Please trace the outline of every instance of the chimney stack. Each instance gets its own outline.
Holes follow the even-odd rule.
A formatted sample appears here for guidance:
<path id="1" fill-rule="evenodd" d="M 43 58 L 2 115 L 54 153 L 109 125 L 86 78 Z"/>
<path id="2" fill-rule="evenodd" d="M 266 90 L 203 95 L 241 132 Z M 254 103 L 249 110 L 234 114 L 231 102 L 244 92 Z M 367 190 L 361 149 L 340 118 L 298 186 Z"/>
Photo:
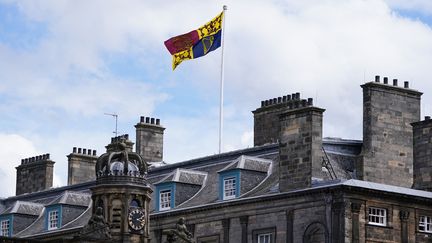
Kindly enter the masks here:
<path id="1" fill-rule="evenodd" d="M 161 126 L 159 119 L 148 117 L 140 116 L 140 122 L 135 125 L 136 131 L 136 152 L 141 155 L 144 161 L 149 162 L 158 162 L 163 161 L 163 137 L 165 128 Z"/>
<path id="2" fill-rule="evenodd" d="M 95 168 L 97 160 L 96 150 L 81 148 L 73 147 L 73 150 L 71 154 L 67 155 L 68 159 L 68 185 L 72 185 L 86 182 L 90 181 L 95 180 Z"/>
<path id="3" fill-rule="evenodd" d="M 53 167 L 55 162 L 50 159 L 50 154 L 43 154 L 45 155 L 34 156 L 36 157 L 26 158 L 21 160 L 21 165 L 16 167 L 17 172 L 16 187 L 16 195 L 41 191 L 51 188 L 53 185 Z"/>

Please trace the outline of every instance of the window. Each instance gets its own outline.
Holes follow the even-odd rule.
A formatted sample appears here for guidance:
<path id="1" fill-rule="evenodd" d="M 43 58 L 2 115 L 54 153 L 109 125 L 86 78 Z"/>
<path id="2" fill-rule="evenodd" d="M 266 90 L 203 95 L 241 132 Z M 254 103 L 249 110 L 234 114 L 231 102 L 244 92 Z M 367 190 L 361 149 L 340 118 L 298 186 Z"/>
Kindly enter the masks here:
<path id="1" fill-rule="evenodd" d="M 164 191 L 160 191 L 159 200 L 159 209 L 160 211 L 167 210 L 171 208 L 171 190 L 162 190 Z"/>
<path id="2" fill-rule="evenodd" d="M 229 178 L 225 178 L 223 181 L 223 200 L 235 198 L 236 196 L 236 179 L 235 177 L 231 177 Z"/>
<path id="3" fill-rule="evenodd" d="M 419 225 L 419 231 L 423 232 L 432 233 L 432 217 L 428 216 L 420 216 Z"/>
<path id="4" fill-rule="evenodd" d="M 272 241 L 271 242 L 272 235 L 271 233 L 267 233 L 265 234 L 258 234 L 257 237 L 257 243 L 271 243 Z"/>
<path id="5" fill-rule="evenodd" d="M 387 210 L 382 208 L 378 208 L 370 207 L 369 210 L 368 218 L 369 224 L 374 225 L 386 226 L 387 222 Z"/>
<path id="6" fill-rule="evenodd" d="M 49 211 L 48 216 L 48 230 L 56 229 L 59 228 L 59 222 L 58 224 L 59 215 L 58 210 L 51 210 L 53 211 Z"/>
<path id="7" fill-rule="evenodd" d="M 10 222 L 8 218 L 7 220 L 1 220 L 0 225 L 1 230 L 0 232 L 2 236 L 10 236 L 9 233 L 10 226 Z"/>

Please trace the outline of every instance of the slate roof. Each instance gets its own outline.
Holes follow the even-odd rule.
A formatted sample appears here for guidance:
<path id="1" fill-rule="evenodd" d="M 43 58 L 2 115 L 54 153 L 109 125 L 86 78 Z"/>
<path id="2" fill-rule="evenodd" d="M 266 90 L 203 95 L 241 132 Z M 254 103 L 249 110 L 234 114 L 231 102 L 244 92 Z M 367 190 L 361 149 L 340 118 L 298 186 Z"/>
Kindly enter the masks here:
<path id="1" fill-rule="evenodd" d="M 16 201 L 12 206 L 8 208 L 0 214 L 17 214 L 34 215 L 36 216 L 40 214 L 44 207 L 44 205 L 42 204 L 24 201 Z"/>
<path id="2" fill-rule="evenodd" d="M 183 169 L 177 168 L 177 169 L 155 184 L 158 184 L 168 182 L 176 182 L 188 184 L 199 185 L 203 185 L 205 181 L 207 176 L 207 172 L 203 172 L 195 170 Z"/>
<path id="3" fill-rule="evenodd" d="M 243 155 L 242 155 L 236 159 L 231 163 L 220 171 L 218 172 L 226 171 L 234 169 L 241 169 L 255 171 L 267 173 L 272 164 L 272 160 L 259 158 L 260 157 L 255 157 Z"/>
<path id="4" fill-rule="evenodd" d="M 89 204 L 91 200 L 91 195 L 89 198 L 89 193 L 84 193 L 76 192 L 66 191 L 63 193 L 58 197 L 54 200 L 49 203 L 49 205 L 62 204 L 72 205 L 77 206 L 82 206 L 87 207 Z"/>

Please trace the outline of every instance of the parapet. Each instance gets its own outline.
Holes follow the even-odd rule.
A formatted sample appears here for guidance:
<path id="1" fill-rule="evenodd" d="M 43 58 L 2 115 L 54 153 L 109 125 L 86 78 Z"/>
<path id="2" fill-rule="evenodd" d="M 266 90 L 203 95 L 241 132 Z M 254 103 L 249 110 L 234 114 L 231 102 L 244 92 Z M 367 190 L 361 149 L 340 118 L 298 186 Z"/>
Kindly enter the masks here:
<path id="1" fill-rule="evenodd" d="M 34 163 L 46 161 L 50 160 L 50 153 L 36 156 L 23 159 L 21 159 L 21 165 L 31 164 Z"/>
<path id="2" fill-rule="evenodd" d="M 97 156 L 97 151 L 95 150 L 90 149 L 73 147 L 73 151 L 72 154 L 84 155 L 89 156 Z"/>
<path id="3" fill-rule="evenodd" d="M 284 96 L 261 101 L 261 108 L 267 108 L 279 106 L 287 106 L 289 110 L 290 109 L 304 108 L 305 107 L 313 106 L 313 98 L 303 99 L 300 98 L 300 93 L 298 92 L 296 93 L 292 93 L 294 94 Z"/>

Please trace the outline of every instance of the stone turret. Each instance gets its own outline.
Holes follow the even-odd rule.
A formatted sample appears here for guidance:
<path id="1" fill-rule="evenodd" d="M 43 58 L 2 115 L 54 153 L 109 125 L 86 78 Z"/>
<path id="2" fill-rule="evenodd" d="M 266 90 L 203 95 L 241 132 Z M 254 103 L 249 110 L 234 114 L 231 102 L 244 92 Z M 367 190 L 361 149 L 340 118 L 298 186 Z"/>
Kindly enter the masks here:
<path id="1" fill-rule="evenodd" d="M 68 185 L 72 185 L 94 180 L 95 178 L 95 168 L 97 157 L 96 150 L 81 148 L 74 147 L 72 153 L 68 155 Z"/>
<path id="2" fill-rule="evenodd" d="M 362 153 L 363 157 L 358 169 L 358 177 L 364 180 L 380 183 L 406 187 L 411 187 L 413 182 L 413 132 L 411 124 L 420 120 L 420 100 L 422 93 L 409 88 L 409 84 L 406 80 L 403 87 L 398 86 L 398 80 L 394 78 L 391 86 L 388 82 L 388 77 L 384 78 L 383 83 L 380 82 L 380 76 L 376 76 L 375 81 L 360 85 L 363 89 L 363 142 Z"/>
<path id="3" fill-rule="evenodd" d="M 430 116 L 426 116 L 425 120 L 413 123 L 412 124 L 413 128 L 414 150 L 414 178 L 413 188 L 423 190 L 432 191 L 432 120 Z"/>
<path id="4" fill-rule="evenodd" d="M 136 152 L 141 155 L 145 162 L 159 162 L 163 161 L 163 137 L 165 128 L 160 125 L 160 119 L 148 117 L 140 116 L 140 122 L 135 125 L 136 131 Z"/>
<path id="5" fill-rule="evenodd" d="M 44 154 L 38 156 L 27 158 L 21 160 L 21 165 L 16 167 L 17 172 L 16 189 L 16 195 L 17 195 L 45 190 L 51 188 L 53 184 L 53 167 L 55 162 L 50 159 L 50 154 Z"/>

